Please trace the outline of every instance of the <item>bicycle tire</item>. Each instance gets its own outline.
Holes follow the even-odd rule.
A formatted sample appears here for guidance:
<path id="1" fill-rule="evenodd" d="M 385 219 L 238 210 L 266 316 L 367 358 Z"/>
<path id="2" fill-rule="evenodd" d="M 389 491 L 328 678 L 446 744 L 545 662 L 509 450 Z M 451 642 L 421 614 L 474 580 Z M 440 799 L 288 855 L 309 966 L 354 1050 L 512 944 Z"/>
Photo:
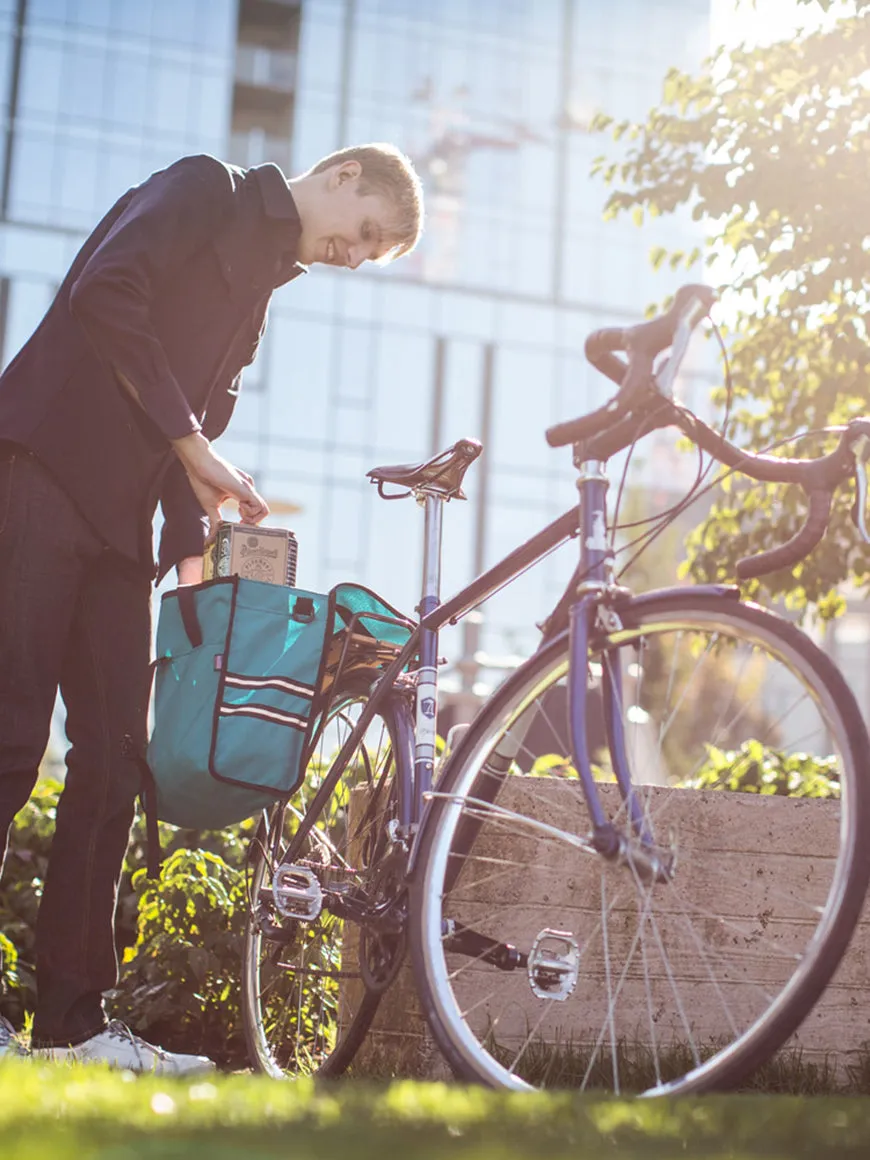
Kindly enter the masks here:
<path id="1" fill-rule="evenodd" d="M 381 993 L 365 983 L 359 961 L 360 933 L 356 923 L 332 913 L 327 904 L 311 922 L 281 916 L 274 901 L 270 850 L 275 849 L 276 827 L 281 827 L 281 845 L 284 849 L 306 811 L 305 800 L 315 792 L 349 730 L 370 697 L 370 683 L 364 680 L 335 701 L 294 803 L 277 807 L 270 813 L 267 837 L 256 839 L 252 849 L 242 971 L 242 1010 L 249 1057 L 254 1069 L 279 1079 L 303 1075 L 338 1076 L 352 1063 L 379 1006 Z M 338 888 L 360 895 L 369 889 L 389 844 L 386 825 L 396 812 L 395 768 L 403 739 L 411 736 L 410 718 L 399 720 L 408 711 L 400 699 L 386 699 L 365 734 L 366 757 L 358 747 L 306 838 L 304 855 L 293 862 L 313 871 L 323 889 Z M 356 824 L 349 823 L 353 789 L 367 784 L 370 798 Z"/>
<path id="2" fill-rule="evenodd" d="M 422 1005 L 437 1043 L 457 1076 L 496 1087 L 573 1086 L 658 1094 L 731 1088 L 780 1048 L 810 1010 L 841 960 L 859 915 L 870 875 L 868 771 L 868 736 L 854 697 L 834 663 L 795 626 L 762 609 L 715 592 L 669 590 L 620 605 L 621 629 L 599 633 L 590 661 L 624 673 L 623 717 L 639 737 L 659 734 L 658 767 L 647 747 L 631 752 L 635 769 L 682 771 L 670 786 L 637 785 L 648 825 L 676 856 L 672 882 L 644 884 L 630 858 L 622 867 L 568 846 L 566 836 L 583 835 L 585 805 L 573 770 L 544 774 L 530 730 L 543 722 L 553 729 L 567 665 L 567 634 L 549 643 L 512 675 L 482 710 L 448 763 L 424 821 L 411 886 L 411 955 Z M 769 854 L 803 806 L 793 798 L 773 806 L 767 793 L 722 793 L 720 786 L 794 789 L 793 768 L 800 767 L 840 794 L 840 802 L 817 806 L 813 815 L 837 847 L 834 861 L 783 853 L 788 887 L 756 868 L 769 908 L 744 919 L 735 908 L 751 887 L 739 880 L 753 854 Z M 457 930 L 472 930 L 528 956 L 525 973 L 494 968 Z M 741 815 L 739 861 L 728 851 L 725 831 L 704 832 L 726 808 Z M 727 748 L 711 751 L 705 732 L 716 713 Z M 731 710 L 709 682 L 732 680 Z M 605 785 L 602 792 L 619 822 L 623 800 Z M 496 792 L 488 787 L 499 753 L 504 758 Z M 556 839 L 533 827 L 543 819 L 564 836 Z M 557 1003 L 547 987 L 570 987 Z M 776 718 L 765 705 L 775 695 L 780 699 Z M 765 817 L 773 837 L 752 827 Z M 596 885 L 601 893 L 597 921 L 592 907 Z M 551 931 L 536 950 L 532 933 Z M 682 706 L 686 728 L 673 725 Z M 812 740 L 818 753 L 800 757 Z M 678 949 L 683 934 L 692 953 Z M 703 748 L 701 768 L 691 765 Z"/>

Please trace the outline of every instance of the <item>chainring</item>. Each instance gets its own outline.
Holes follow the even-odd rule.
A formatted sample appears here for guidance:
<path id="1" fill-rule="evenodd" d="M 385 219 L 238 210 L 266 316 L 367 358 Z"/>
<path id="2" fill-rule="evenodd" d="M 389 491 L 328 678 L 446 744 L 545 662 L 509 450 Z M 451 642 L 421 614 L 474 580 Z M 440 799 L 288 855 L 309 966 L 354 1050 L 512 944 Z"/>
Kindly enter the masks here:
<path id="1" fill-rule="evenodd" d="M 407 947 L 407 892 L 404 882 L 404 852 L 399 849 L 386 858 L 373 876 L 370 895 L 373 907 L 383 908 L 379 924 L 362 924 L 360 928 L 359 949 L 360 973 L 367 990 L 373 993 L 383 993 L 392 984 L 405 958 Z"/>

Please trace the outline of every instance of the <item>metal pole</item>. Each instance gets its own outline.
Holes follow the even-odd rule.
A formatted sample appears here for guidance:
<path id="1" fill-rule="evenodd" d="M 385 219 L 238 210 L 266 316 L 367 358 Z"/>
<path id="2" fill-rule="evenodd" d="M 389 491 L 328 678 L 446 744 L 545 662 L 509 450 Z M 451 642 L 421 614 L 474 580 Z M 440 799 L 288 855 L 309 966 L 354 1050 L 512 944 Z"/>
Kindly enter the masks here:
<path id="1" fill-rule="evenodd" d="M 482 619 L 480 613 L 472 612 L 463 621 L 463 644 L 462 657 L 457 666 L 461 676 L 462 685 L 457 707 L 457 723 L 470 722 L 476 711 L 478 700 L 474 692 L 479 668 L 476 658 L 479 651 Z M 475 510 L 475 540 L 473 556 L 474 575 L 479 576 L 484 570 L 486 562 L 486 546 L 488 529 L 490 478 L 490 457 L 481 456 Z M 481 403 L 480 438 L 486 450 L 490 446 L 494 411 L 494 376 L 495 346 L 491 342 L 484 347 Z"/>
<path id="2" fill-rule="evenodd" d="M 563 272 L 564 264 L 563 245 L 566 234 L 565 226 L 568 174 L 569 125 L 568 121 L 572 91 L 573 45 L 574 31 L 574 0 L 563 0 L 562 50 L 560 76 L 560 103 L 562 114 L 562 125 L 557 128 L 555 191 L 553 211 L 553 252 L 551 297 L 554 302 L 561 301 L 563 293 Z"/>
<path id="3" fill-rule="evenodd" d="M 2 192 L 0 192 L 0 211 L 4 220 L 8 218 L 13 152 L 16 129 L 20 84 L 20 77 L 27 9 L 27 0 L 18 0 L 15 18 L 9 88 L 7 122 L 4 149 L 4 163 L 2 183 Z"/>
<path id="4" fill-rule="evenodd" d="M 430 452 L 431 456 L 437 455 L 441 449 L 441 443 L 443 436 L 443 421 L 445 382 L 446 350 L 446 340 L 443 335 L 435 336 L 435 349 L 434 354 Z"/>

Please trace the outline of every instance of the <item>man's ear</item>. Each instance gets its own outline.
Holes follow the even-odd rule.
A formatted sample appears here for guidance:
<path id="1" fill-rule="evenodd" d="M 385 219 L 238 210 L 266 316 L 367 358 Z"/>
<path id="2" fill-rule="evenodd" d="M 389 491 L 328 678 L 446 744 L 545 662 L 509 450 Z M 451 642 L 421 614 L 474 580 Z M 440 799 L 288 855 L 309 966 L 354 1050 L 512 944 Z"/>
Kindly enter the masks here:
<path id="1" fill-rule="evenodd" d="M 335 168 L 336 186 L 344 184 L 348 181 L 354 181 L 359 179 L 362 169 L 360 162 L 356 160 L 347 160 Z"/>

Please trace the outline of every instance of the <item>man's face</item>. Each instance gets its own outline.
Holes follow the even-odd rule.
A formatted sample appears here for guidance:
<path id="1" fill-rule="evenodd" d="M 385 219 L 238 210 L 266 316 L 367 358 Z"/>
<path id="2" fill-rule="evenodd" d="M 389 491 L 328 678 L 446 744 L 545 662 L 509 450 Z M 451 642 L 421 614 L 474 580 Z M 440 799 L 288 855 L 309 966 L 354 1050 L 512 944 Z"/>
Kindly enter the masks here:
<path id="1" fill-rule="evenodd" d="M 390 201 L 378 193 L 359 195 L 360 166 L 358 162 L 346 162 L 328 171 L 324 194 L 318 198 L 313 211 L 307 214 L 297 258 L 304 264 L 320 263 L 356 269 L 363 261 L 380 259 L 395 245 L 394 212 Z"/>

